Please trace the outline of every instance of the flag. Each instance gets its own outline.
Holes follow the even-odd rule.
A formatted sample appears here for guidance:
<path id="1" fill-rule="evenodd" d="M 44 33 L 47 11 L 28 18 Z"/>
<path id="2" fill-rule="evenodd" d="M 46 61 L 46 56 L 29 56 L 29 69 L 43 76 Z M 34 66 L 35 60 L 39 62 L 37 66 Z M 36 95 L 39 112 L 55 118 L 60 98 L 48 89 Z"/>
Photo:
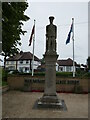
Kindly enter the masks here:
<path id="1" fill-rule="evenodd" d="M 29 42 L 29 46 L 31 46 L 32 40 L 34 33 L 35 25 L 33 25 L 33 26 L 30 38 Z"/>
<path id="2" fill-rule="evenodd" d="M 72 23 L 70 29 L 66 42 L 67 45 L 70 41 L 71 33 L 72 31 L 73 33 L 73 24 Z"/>

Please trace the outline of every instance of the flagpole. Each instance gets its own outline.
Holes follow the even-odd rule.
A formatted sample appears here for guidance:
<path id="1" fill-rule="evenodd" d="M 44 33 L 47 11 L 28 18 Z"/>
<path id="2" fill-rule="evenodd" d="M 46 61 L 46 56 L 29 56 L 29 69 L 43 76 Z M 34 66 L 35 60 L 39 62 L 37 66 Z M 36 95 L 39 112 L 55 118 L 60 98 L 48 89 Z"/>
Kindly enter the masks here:
<path id="1" fill-rule="evenodd" d="M 72 18 L 73 29 L 72 32 L 73 30 L 72 34 L 73 32 L 72 36 L 73 46 L 73 77 L 75 77 L 75 68 L 74 55 L 74 18 Z"/>
<path id="2" fill-rule="evenodd" d="M 34 74 L 34 53 L 35 41 L 35 29 L 34 27 L 34 32 L 33 41 L 33 54 L 32 67 L 32 77 Z M 34 21 L 34 25 L 35 27 L 35 19 Z"/>

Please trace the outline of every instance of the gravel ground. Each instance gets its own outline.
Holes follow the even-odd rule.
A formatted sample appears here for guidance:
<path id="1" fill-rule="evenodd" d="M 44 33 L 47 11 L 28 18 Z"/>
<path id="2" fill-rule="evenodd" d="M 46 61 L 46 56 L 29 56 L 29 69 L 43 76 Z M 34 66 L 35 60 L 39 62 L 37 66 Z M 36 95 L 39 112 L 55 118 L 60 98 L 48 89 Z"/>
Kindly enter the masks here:
<path id="1" fill-rule="evenodd" d="M 88 94 L 71 94 L 59 93 L 58 96 L 60 99 L 64 99 L 65 103 L 67 107 L 67 111 L 53 110 L 44 110 L 32 109 L 35 102 L 38 98 L 42 97 L 43 93 L 26 92 L 14 91 L 9 91 L 4 94 L 3 93 L 2 99 L 3 103 L 2 101 L 2 117 L 5 118 L 88 118 Z"/>

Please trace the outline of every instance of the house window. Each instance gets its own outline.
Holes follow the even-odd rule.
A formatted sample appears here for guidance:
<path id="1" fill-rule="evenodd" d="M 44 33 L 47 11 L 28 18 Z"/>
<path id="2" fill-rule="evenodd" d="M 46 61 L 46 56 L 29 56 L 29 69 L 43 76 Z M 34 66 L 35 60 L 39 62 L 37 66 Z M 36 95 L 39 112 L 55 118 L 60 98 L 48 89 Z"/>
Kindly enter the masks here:
<path id="1" fill-rule="evenodd" d="M 26 63 L 27 64 L 30 62 L 27 60 Z"/>
<path id="2" fill-rule="evenodd" d="M 14 63 L 14 61 L 11 61 L 12 66 Z"/>
<path id="3" fill-rule="evenodd" d="M 59 67 L 59 69 L 62 73 L 63 70 L 63 67 Z"/>
<path id="4" fill-rule="evenodd" d="M 20 64 L 23 64 L 23 61 L 21 59 Z"/>
<path id="5" fill-rule="evenodd" d="M 15 70 L 15 66 L 10 66 L 9 65 L 8 70 Z"/>
<path id="6" fill-rule="evenodd" d="M 9 61 L 8 61 L 5 63 L 9 65 Z"/>
<path id="7" fill-rule="evenodd" d="M 70 66 L 66 66 L 66 72 L 71 72 L 71 67 Z"/>
<path id="8" fill-rule="evenodd" d="M 23 67 L 19 67 L 19 71 L 22 72 L 23 72 Z"/>

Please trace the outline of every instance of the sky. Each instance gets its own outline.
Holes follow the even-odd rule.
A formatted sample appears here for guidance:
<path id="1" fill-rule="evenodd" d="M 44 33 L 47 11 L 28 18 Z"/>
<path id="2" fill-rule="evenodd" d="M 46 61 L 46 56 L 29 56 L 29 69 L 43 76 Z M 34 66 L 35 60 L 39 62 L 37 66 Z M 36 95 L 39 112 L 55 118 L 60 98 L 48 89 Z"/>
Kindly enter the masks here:
<path id="1" fill-rule="evenodd" d="M 33 44 L 30 46 L 28 46 L 31 33 L 34 22 L 34 18 L 36 21 L 35 26 L 36 24 L 35 33 L 35 55 L 41 59 L 42 58 L 46 48 L 46 35 L 45 37 L 46 31 L 46 25 L 50 24 L 49 23 L 49 16 L 54 16 L 55 18 L 53 23 L 57 26 L 57 40 L 56 38 L 57 44 L 57 54 L 59 55 L 58 59 L 64 59 L 71 58 L 72 60 L 73 54 L 73 44 L 72 39 L 71 39 L 69 44 L 65 44 L 70 28 L 72 22 L 72 18 L 74 18 L 74 32 L 75 46 L 74 44 L 75 50 L 75 61 L 80 64 L 81 63 L 86 64 L 86 60 L 88 56 L 88 2 L 31 2 L 28 0 L 29 6 L 25 12 L 25 14 L 29 16 L 30 18 L 31 19 L 26 22 L 24 22 L 23 30 L 25 30 L 28 32 L 23 36 L 21 36 L 22 47 L 21 45 L 20 49 L 24 51 L 28 51 L 32 52 L 33 48 Z"/>

